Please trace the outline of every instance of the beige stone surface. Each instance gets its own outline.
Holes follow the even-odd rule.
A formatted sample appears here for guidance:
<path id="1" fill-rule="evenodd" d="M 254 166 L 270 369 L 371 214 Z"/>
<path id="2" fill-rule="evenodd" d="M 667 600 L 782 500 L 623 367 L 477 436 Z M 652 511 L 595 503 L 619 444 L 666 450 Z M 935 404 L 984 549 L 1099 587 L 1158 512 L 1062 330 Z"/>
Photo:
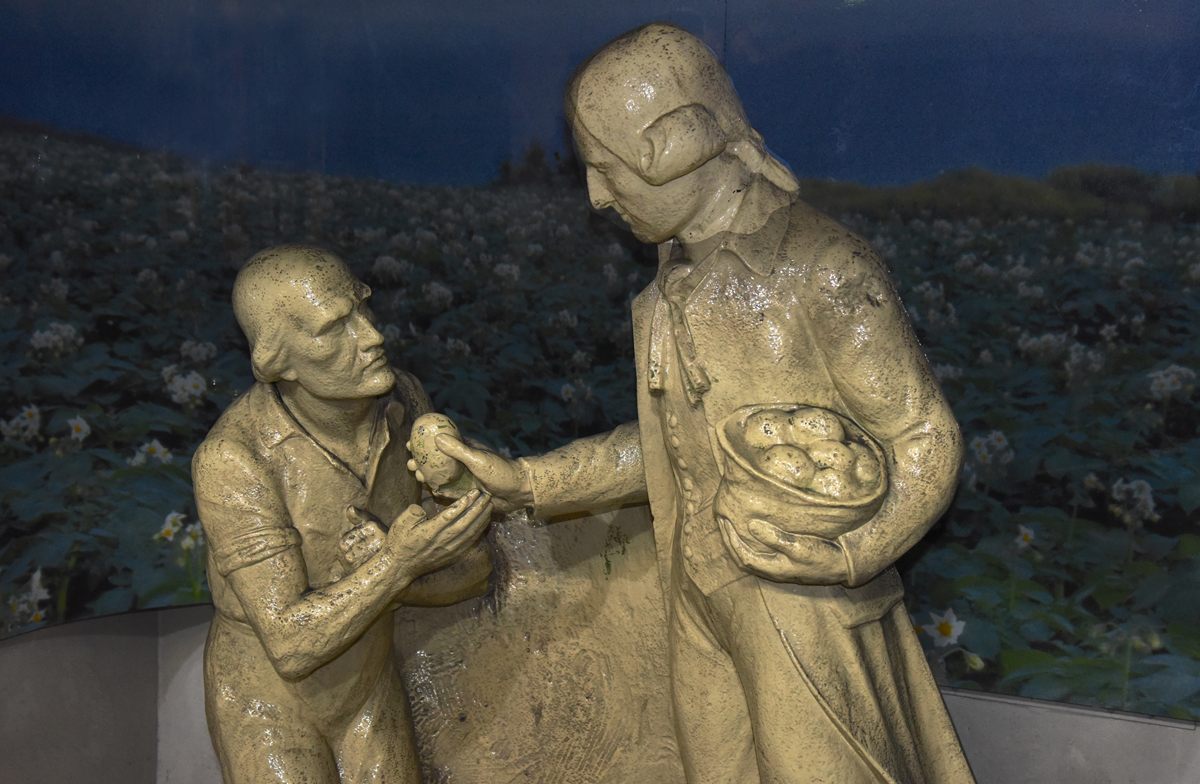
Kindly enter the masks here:
<path id="1" fill-rule="evenodd" d="M 672 25 L 650 24 L 626 33 L 599 50 L 578 70 L 567 91 L 566 110 L 594 209 L 613 209 L 639 240 L 659 246 L 659 275 L 632 302 L 638 420 L 540 455 L 511 460 L 439 436 L 437 447 L 466 465 L 480 485 L 511 505 L 532 504 L 540 515 L 563 515 L 648 500 L 667 610 L 667 659 L 677 743 L 690 784 L 857 782 L 970 782 L 972 776 L 901 600 L 903 587 L 893 565 L 939 519 L 953 495 L 962 454 L 962 437 L 879 257 L 863 239 L 800 200 L 796 178 L 762 145 L 717 57 L 696 37 Z M 759 459 L 731 467 L 717 433 L 735 416 L 825 410 L 829 432 L 809 450 L 790 449 L 781 465 L 796 481 L 783 483 L 758 470 Z M 869 453 L 873 492 L 853 492 L 849 482 L 855 447 Z M 827 437 L 861 428 L 861 440 Z"/>
<path id="2" fill-rule="evenodd" d="M 488 598 L 437 610 L 406 608 L 397 613 L 397 641 L 428 781 L 454 782 L 550 782 L 565 784 L 648 782 L 671 784 L 683 781 L 670 723 L 664 613 L 647 510 L 643 507 L 539 527 L 515 520 L 494 526 L 492 536 L 500 555 L 500 583 Z"/>

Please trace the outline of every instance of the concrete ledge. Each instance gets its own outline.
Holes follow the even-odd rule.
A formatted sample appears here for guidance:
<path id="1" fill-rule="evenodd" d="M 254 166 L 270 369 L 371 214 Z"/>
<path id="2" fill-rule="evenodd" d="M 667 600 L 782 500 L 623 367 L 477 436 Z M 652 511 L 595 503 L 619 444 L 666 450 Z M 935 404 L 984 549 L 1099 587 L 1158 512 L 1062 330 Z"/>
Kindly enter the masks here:
<path id="1" fill-rule="evenodd" d="M 1200 740 L 1196 723 L 953 689 L 943 689 L 945 701 L 979 784 L 1188 784 L 1200 781 Z"/>
<path id="2" fill-rule="evenodd" d="M 91 620 L 29 633 L 0 643 L 0 780 L 7 782 L 154 782 L 159 652 L 157 613 L 142 613 Z"/>
<path id="3" fill-rule="evenodd" d="M 506 557 L 505 588 L 500 596 L 435 610 L 404 610 L 397 614 L 397 648 L 405 669 L 424 758 L 433 775 L 465 784 L 518 780 L 562 784 L 627 784 L 633 780 L 677 784 L 683 779 L 668 721 L 663 611 L 648 516 L 643 508 L 547 526 L 498 526 L 495 541 Z M 217 784 L 221 778 L 204 721 L 202 657 L 212 607 L 189 607 L 75 623 L 0 642 L 0 781 L 97 782 Z M 1200 781 L 1200 738 L 1194 723 L 957 690 L 943 690 L 946 703 L 980 784 L 1189 784 Z"/>

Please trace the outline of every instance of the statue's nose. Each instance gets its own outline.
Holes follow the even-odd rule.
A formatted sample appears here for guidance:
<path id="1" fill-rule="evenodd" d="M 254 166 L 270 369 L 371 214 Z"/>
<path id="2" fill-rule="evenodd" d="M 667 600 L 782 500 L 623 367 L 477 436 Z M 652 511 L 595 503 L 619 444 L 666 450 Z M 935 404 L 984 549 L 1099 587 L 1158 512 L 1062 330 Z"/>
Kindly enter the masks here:
<path id="1" fill-rule="evenodd" d="M 586 180 L 589 197 L 593 207 L 598 210 L 603 209 L 611 205 L 614 200 L 604 181 L 603 177 L 590 166 L 587 170 L 587 176 Z"/>

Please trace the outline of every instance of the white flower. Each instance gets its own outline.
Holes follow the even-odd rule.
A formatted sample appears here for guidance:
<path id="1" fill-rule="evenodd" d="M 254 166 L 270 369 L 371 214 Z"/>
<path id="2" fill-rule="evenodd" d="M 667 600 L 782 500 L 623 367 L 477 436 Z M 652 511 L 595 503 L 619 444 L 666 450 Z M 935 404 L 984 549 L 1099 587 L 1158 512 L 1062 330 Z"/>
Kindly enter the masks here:
<path id="1" fill-rule="evenodd" d="M 950 380 L 956 380 L 961 378 L 964 370 L 960 367 L 948 364 L 936 364 L 933 368 L 934 375 L 940 383 Z"/>
<path id="2" fill-rule="evenodd" d="M 455 356 L 466 357 L 471 356 L 471 347 L 464 341 L 457 338 L 449 338 L 446 342 L 446 348 L 448 353 Z"/>
<path id="3" fill-rule="evenodd" d="M 35 439 L 39 433 L 41 422 L 41 413 L 39 408 L 32 404 L 26 404 L 19 413 L 10 420 L 0 420 L 0 431 L 6 439 L 21 441 L 27 441 Z"/>
<path id="4" fill-rule="evenodd" d="M 1017 343 L 1019 351 L 1041 361 L 1053 361 L 1068 351 L 1069 337 L 1066 333 L 1048 333 L 1035 337 L 1022 331 Z"/>
<path id="5" fill-rule="evenodd" d="M 450 305 L 453 299 L 453 294 L 452 290 L 440 282 L 432 281 L 423 285 L 423 292 L 427 303 L 436 308 L 443 309 Z"/>
<path id="6" fill-rule="evenodd" d="M 1015 453 L 1008 445 L 1007 439 L 1004 433 L 998 430 L 993 430 L 986 436 L 977 436 L 972 439 L 969 446 L 975 460 L 980 466 L 999 465 L 1006 465 L 1014 459 Z"/>
<path id="7" fill-rule="evenodd" d="M 49 600 L 51 596 L 44 586 L 41 567 L 38 567 L 30 578 L 28 597 L 31 602 L 35 604 L 44 601 Z"/>
<path id="8" fill-rule="evenodd" d="M 166 541 L 173 541 L 176 534 L 180 531 L 187 517 L 182 513 L 174 511 L 166 515 L 164 522 L 159 531 L 155 534 L 154 538 Z"/>
<path id="9" fill-rule="evenodd" d="M 1023 280 L 1018 283 L 1018 297 L 1035 300 L 1040 299 L 1044 296 L 1044 288 L 1040 286 L 1028 284 Z"/>
<path id="10" fill-rule="evenodd" d="M 70 431 L 70 439 L 82 442 L 91 433 L 91 427 L 82 416 L 77 416 L 67 420 L 67 424 Z"/>
<path id="11" fill-rule="evenodd" d="M 201 342 L 188 339 L 190 340 L 184 340 L 180 347 L 180 353 L 182 357 L 197 364 L 202 364 L 216 357 L 218 350 L 216 346 L 210 342 Z"/>
<path id="12" fill-rule="evenodd" d="M 551 316 L 550 320 L 552 324 L 565 326 L 574 329 L 578 324 L 578 319 L 575 313 L 569 309 L 563 309 Z"/>
<path id="13" fill-rule="evenodd" d="M 50 280 L 40 286 L 41 290 L 50 300 L 60 302 L 65 302 L 69 292 L 68 284 L 62 279 L 58 277 L 52 277 Z"/>
<path id="14" fill-rule="evenodd" d="M 1115 481 L 1110 490 L 1110 497 L 1117 503 L 1110 505 L 1109 510 L 1130 529 L 1142 528 L 1146 522 L 1155 522 L 1161 518 L 1156 511 L 1152 487 L 1144 480 L 1139 479 L 1127 481 L 1122 478 Z"/>
<path id="15" fill-rule="evenodd" d="M 163 446 L 158 439 L 154 439 L 141 445 L 136 451 L 134 456 L 127 461 L 129 465 L 136 466 L 144 465 L 150 459 L 158 460 L 161 463 L 165 464 L 169 463 L 174 459 L 169 449 Z"/>
<path id="16" fill-rule="evenodd" d="M 575 387 L 569 383 L 564 383 L 560 390 L 560 397 L 565 402 L 571 402 L 575 397 Z"/>
<path id="17" fill-rule="evenodd" d="M 951 645 L 956 643 L 965 626 L 965 622 L 958 620 L 952 608 L 949 608 L 944 614 L 939 616 L 935 613 L 930 612 L 931 623 L 920 627 L 932 637 L 935 646 L 940 647 Z"/>
<path id="18" fill-rule="evenodd" d="M 203 532 L 200 523 L 196 522 L 188 525 L 184 530 L 184 534 L 180 542 L 180 548 L 184 551 L 189 551 L 203 543 Z"/>
<path id="19" fill-rule="evenodd" d="M 1159 401 L 1164 401 L 1176 398 L 1187 400 L 1194 390 L 1197 374 L 1190 369 L 1176 364 L 1172 364 L 1166 368 L 1152 371 L 1148 375 L 1150 382 L 1150 394 L 1153 399 Z"/>
<path id="20" fill-rule="evenodd" d="M 493 271 L 500 278 L 515 284 L 520 278 L 520 267 L 512 263 L 499 263 L 494 266 Z"/>
<path id="21" fill-rule="evenodd" d="M 395 282 L 407 277 L 412 270 L 412 263 L 406 260 L 399 260 L 389 255 L 382 255 L 377 257 L 372 266 L 372 275 L 382 280 Z"/>
<path id="22" fill-rule="evenodd" d="M 570 361 L 573 366 L 579 369 L 584 370 L 590 368 L 592 361 L 592 357 L 590 353 L 582 350 L 577 350 L 572 356 Z"/>
<path id="23" fill-rule="evenodd" d="M 52 322 L 45 330 L 33 331 L 30 340 L 30 345 L 34 350 L 57 355 L 62 355 L 82 345 L 83 341 L 74 326 L 61 322 Z"/>
<path id="24" fill-rule="evenodd" d="M 1104 353 L 1100 350 L 1088 348 L 1077 342 L 1073 342 L 1069 348 L 1068 357 L 1063 366 L 1069 381 L 1090 373 L 1095 373 L 1102 369 L 1104 364 Z"/>
<path id="25" fill-rule="evenodd" d="M 1034 530 L 1024 525 L 1018 524 L 1018 533 L 1014 541 L 1019 550 L 1024 550 L 1031 546 L 1035 538 L 1035 534 Z"/>
<path id="26" fill-rule="evenodd" d="M 199 403 L 203 398 L 205 391 L 205 380 L 200 374 L 194 371 L 190 371 L 185 374 L 177 374 L 171 377 L 167 384 L 167 390 L 175 403 L 183 405 L 193 405 Z"/>

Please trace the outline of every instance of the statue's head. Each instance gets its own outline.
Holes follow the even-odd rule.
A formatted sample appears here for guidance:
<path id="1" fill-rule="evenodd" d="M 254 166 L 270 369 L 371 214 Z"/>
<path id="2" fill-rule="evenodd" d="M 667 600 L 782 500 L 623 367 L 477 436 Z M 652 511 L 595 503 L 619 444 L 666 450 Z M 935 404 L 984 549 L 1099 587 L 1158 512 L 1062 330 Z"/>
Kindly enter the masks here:
<path id="1" fill-rule="evenodd" d="M 638 226 L 636 205 L 627 203 L 639 194 L 620 194 L 621 184 L 605 176 L 615 168 L 629 171 L 647 188 L 630 183 L 648 201 L 671 202 L 681 207 L 707 188 L 692 175 L 724 154 L 738 172 L 762 173 L 786 191 L 798 187 L 788 168 L 764 150 L 761 137 L 750 125 L 730 79 L 711 50 L 702 41 L 682 29 L 664 24 L 651 24 L 626 33 L 598 51 L 577 71 L 566 93 L 566 111 L 582 160 L 588 167 L 588 183 L 595 207 L 614 206 L 642 239 L 660 241 L 665 226 Z M 657 222 L 677 216 L 662 214 Z M 672 185 L 688 179 L 687 185 Z"/>
<path id="2" fill-rule="evenodd" d="M 375 327 L 367 303 L 371 289 L 353 276 L 342 260 L 328 251 L 305 245 L 285 245 L 264 250 L 251 258 L 240 270 L 233 288 L 234 313 L 249 343 L 254 376 L 262 382 L 294 381 L 316 397 L 327 399 L 353 399 L 377 396 L 389 392 L 395 380 L 383 350 L 383 337 Z"/>

